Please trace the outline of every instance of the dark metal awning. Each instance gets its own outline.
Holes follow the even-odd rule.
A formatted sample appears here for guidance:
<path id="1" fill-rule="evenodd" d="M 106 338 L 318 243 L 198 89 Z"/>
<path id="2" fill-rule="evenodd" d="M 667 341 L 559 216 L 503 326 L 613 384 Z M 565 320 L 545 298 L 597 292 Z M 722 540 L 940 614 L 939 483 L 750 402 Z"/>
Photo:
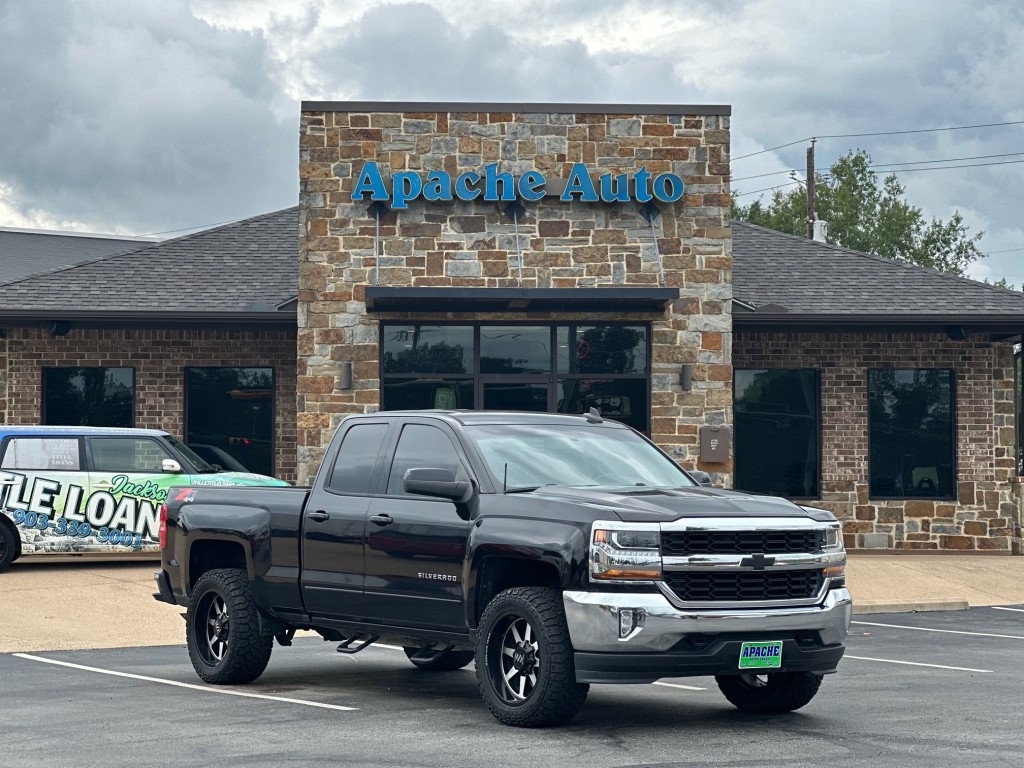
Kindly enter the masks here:
<path id="1" fill-rule="evenodd" d="M 619 288 L 490 288 L 402 287 L 373 286 L 365 288 L 365 300 L 367 312 L 542 312 L 662 312 L 671 301 L 679 298 L 679 289 L 671 288 L 625 287 Z"/>

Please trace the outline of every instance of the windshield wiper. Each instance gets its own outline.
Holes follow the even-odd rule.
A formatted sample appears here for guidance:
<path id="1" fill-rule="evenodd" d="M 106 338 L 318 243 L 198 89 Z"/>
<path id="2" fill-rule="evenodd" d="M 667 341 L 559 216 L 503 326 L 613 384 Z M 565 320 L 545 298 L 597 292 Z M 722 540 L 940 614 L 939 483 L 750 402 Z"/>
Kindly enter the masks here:
<path id="1" fill-rule="evenodd" d="M 505 488 L 505 494 L 522 493 L 527 493 L 535 491 L 542 486 L 526 486 L 522 487 Z"/>

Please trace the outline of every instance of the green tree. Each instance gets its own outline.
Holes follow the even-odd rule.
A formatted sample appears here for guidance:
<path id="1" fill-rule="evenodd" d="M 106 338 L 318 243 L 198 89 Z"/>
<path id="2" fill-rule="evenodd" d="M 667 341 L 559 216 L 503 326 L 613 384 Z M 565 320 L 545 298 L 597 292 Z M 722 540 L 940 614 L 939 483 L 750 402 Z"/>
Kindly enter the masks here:
<path id="1" fill-rule="evenodd" d="M 985 255 L 976 246 L 984 233 L 970 235 L 960 213 L 956 212 L 945 222 L 936 218 L 927 222 L 921 210 L 905 200 L 905 190 L 893 174 L 881 180 L 871 168 L 871 157 L 861 149 L 838 158 L 827 175 L 815 174 L 815 211 L 817 219 L 828 222 L 828 242 L 852 249 L 912 263 L 961 276 L 969 264 Z M 744 207 L 733 202 L 732 213 L 734 219 L 801 236 L 806 234 L 807 191 L 799 184 L 795 189 L 774 191 L 770 203 L 764 204 L 758 200 Z"/>

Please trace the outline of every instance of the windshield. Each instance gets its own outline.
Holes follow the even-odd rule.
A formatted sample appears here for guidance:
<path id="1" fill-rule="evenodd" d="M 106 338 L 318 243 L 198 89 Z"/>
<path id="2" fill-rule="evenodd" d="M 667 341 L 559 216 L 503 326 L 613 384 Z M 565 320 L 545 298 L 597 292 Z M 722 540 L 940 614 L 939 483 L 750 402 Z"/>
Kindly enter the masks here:
<path id="1" fill-rule="evenodd" d="M 499 487 L 503 482 L 507 463 L 507 489 L 524 490 L 551 484 L 567 486 L 640 487 L 675 488 L 695 485 L 674 462 L 637 434 L 629 430 L 589 426 L 511 425 L 467 425 L 466 432 L 478 447 Z"/>
<path id="2" fill-rule="evenodd" d="M 184 443 L 171 436 L 167 436 L 168 442 L 187 459 L 188 462 L 194 466 L 196 473 L 215 473 L 219 471 L 203 459 Z"/>

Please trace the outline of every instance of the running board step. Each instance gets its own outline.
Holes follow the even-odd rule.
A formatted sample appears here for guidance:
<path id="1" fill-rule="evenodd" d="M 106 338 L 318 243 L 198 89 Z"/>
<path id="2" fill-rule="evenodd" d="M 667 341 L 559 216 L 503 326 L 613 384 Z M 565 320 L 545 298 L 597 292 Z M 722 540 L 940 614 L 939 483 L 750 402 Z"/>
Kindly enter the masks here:
<path id="1" fill-rule="evenodd" d="M 379 639 L 379 635 L 375 634 L 369 634 L 367 635 L 355 635 L 343 641 L 336 649 L 337 653 L 352 654 L 357 653 L 375 642 Z"/>

